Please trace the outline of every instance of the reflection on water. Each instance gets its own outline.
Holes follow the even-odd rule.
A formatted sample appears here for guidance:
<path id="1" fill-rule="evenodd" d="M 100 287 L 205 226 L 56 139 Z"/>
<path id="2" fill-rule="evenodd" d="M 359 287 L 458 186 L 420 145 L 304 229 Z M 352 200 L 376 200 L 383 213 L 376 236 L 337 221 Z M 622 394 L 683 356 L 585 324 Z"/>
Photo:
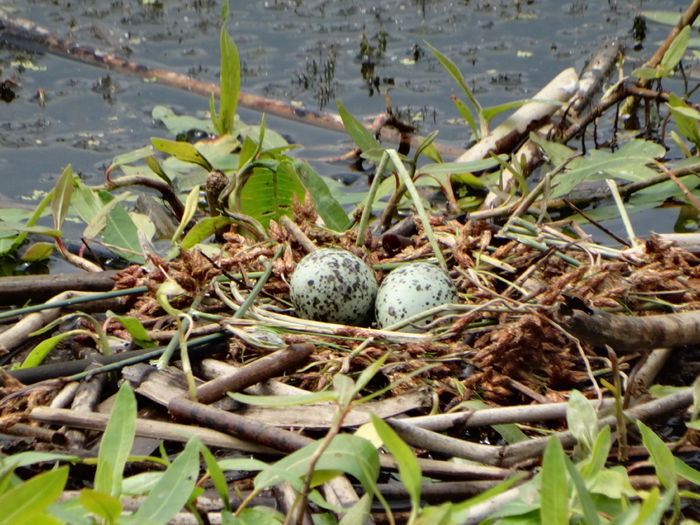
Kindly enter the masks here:
<path id="1" fill-rule="evenodd" d="M 681 0 L 595 2 L 582 0 L 474 1 L 390 0 L 380 3 L 367 0 L 267 1 L 233 3 L 229 29 L 240 50 L 245 90 L 315 109 L 335 110 L 334 99 L 338 97 L 355 116 L 368 119 L 384 110 L 386 92 L 395 111 L 425 133 L 439 128 L 439 141 L 464 147 L 471 138 L 449 98 L 460 91 L 425 47 L 427 41 L 455 60 L 483 106 L 528 97 L 564 67 L 581 66 L 592 51 L 609 35 L 627 36 L 631 32 L 635 13 L 644 8 L 678 10 L 688 3 Z M 3 192 L 14 197 L 50 187 L 60 171 L 69 161 L 88 182 L 97 182 L 112 156 L 142 146 L 154 135 L 164 136 L 166 131 L 152 121 L 150 114 L 155 104 L 167 104 L 177 112 L 206 117 L 207 99 L 58 57 L 33 54 L 19 48 L 0 48 L 0 95 L 0 144 L 0 180 L 8 182 Z M 154 2 L 136 0 L 5 0 L 0 6 L 47 27 L 59 36 L 68 37 L 122 56 L 212 82 L 218 79 L 218 40 L 220 3 L 211 0 Z M 304 146 L 297 154 L 309 158 L 334 156 L 348 150 L 350 141 L 341 135 L 271 118 L 267 124 Z M 646 58 L 668 29 L 650 23 L 641 50 L 630 52 L 630 62 Z M 332 175 L 347 168 L 320 163 L 315 168 Z M 259 115 L 242 110 L 243 120 L 258 122 Z"/>

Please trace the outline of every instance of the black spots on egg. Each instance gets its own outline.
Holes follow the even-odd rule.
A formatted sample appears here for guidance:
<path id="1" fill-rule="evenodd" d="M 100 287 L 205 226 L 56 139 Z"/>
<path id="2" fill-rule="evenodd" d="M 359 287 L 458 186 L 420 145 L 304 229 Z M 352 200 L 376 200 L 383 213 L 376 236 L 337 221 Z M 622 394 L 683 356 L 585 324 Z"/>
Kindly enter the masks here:
<path id="1" fill-rule="evenodd" d="M 411 263 L 400 267 L 389 273 L 384 280 L 378 290 L 375 311 L 377 321 L 380 327 L 384 328 L 437 306 L 458 302 L 458 297 L 456 289 L 450 277 L 438 266 L 428 263 Z M 428 324 L 432 319 L 428 318 L 414 324 L 423 325 Z M 411 331 L 412 327 L 405 327 L 400 330 Z"/>
<path id="2" fill-rule="evenodd" d="M 372 270 L 360 259 L 350 252 L 332 249 L 321 249 L 306 256 L 299 262 L 290 279 L 290 297 L 299 316 L 319 321 L 353 325 L 361 325 L 369 321 L 377 289 L 377 284 Z"/>

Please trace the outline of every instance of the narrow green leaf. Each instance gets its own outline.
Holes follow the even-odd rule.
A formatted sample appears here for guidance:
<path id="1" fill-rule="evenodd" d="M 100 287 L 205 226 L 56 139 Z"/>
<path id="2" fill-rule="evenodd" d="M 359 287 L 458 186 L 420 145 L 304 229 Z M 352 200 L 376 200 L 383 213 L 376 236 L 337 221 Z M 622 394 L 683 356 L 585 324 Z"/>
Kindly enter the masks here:
<path id="1" fill-rule="evenodd" d="M 506 111 L 517 108 L 534 101 L 533 99 L 522 99 L 520 100 L 513 101 L 499 105 L 485 108 L 481 111 L 481 116 L 486 122 L 490 122 L 494 117 Z"/>
<path id="2" fill-rule="evenodd" d="M 667 75 L 667 73 L 664 69 L 656 68 L 642 67 L 632 71 L 631 75 L 638 78 L 643 79 L 655 79 L 660 78 Z"/>
<path id="3" fill-rule="evenodd" d="M 115 522 L 121 513 L 122 506 L 118 498 L 102 492 L 87 488 L 81 490 L 79 499 L 83 507 L 97 516 L 102 518 L 109 523 Z"/>
<path id="4" fill-rule="evenodd" d="M 465 80 L 461 72 L 454 62 L 425 41 L 426 45 L 446 70 L 453 78 L 464 92 L 468 100 L 479 114 L 482 112 L 482 108 L 471 90 L 467 85 Z"/>
<path id="5" fill-rule="evenodd" d="M 51 202 L 51 207 L 53 218 L 53 224 L 56 231 L 61 229 L 69 208 L 73 189 L 73 182 L 74 174 L 70 163 L 63 171 L 54 188 L 53 194 L 53 198 Z"/>
<path id="6" fill-rule="evenodd" d="M 594 476 L 604 468 L 611 446 L 611 431 L 609 426 L 605 426 L 598 432 L 592 448 L 587 458 L 581 464 L 581 474 L 586 481 L 590 480 Z"/>
<path id="7" fill-rule="evenodd" d="M 670 491 L 675 489 L 677 482 L 677 474 L 675 468 L 674 458 L 672 453 L 661 438 L 660 438 L 648 427 L 642 421 L 638 420 L 637 425 L 642 435 L 642 440 L 650 455 L 650 460 L 654 467 L 658 478 L 665 489 Z"/>
<path id="8" fill-rule="evenodd" d="M 131 336 L 134 343 L 143 348 L 150 348 L 156 346 L 149 336 L 147 331 L 141 322 L 135 317 L 119 315 L 107 310 L 107 316 L 110 318 L 116 319 L 128 332 Z"/>
<path id="9" fill-rule="evenodd" d="M 323 402 L 336 401 L 338 396 L 336 392 L 332 391 L 319 392 L 299 395 L 269 396 L 264 396 L 250 395 L 232 392 L 227 393 L 230 397 L 239 402 L 255 406 L 275 407 L 294 406 Z"/>
<path id="10" fill-rule="evenodd" d="M 691 32 L 691 26 L 685 25 L 673 40 L 664 55 L 660 63 L 661 67 L 667 71 L 671 71 L 676 67 L 683 57 L 687 48 Z"/>
<path id="11" fill-rule="evenodd" d="M 413 156 L 414 162 L 417 162 L 421 154 L 428 148 L 432 145 L 436 138 L 439 132 L 440 131 L 436 130 L 432 132 L 426 137 L 421 139 L 419 144 L 415 151 Z"/>
<path id="12" fill-rule="evenodd" d="M 217 133 L 221 134 L 231 134 L 233 131 L 240 87 L 240 71 L 239 54 L 236 46 L 226 31 L 224 23 L 222 25 L 220 39 L 221 65 L 220 82 L 220 108 L 217 121 L 218 125 Z"/>
<path id="13" fill-rule="evenodd" d="M 135 436 L 136 420 L 136 402 L 135 397 L 128 382 L 124 382 L 119 390 L 106 427 L 100 443 L 97 466 L 94 483 L 95 490 L 117 497 L 120 495 L 124 468 Z"/>
<path id="14" fill-rule="evenodd" d="M 700 472 L 681 460 L 680 458 L 674 457 L 674 462 L 677 474 L 687 480 L 699 486 L 700 486 Z"/>
<path id="15" fill-rule="evenodd" d="M 441 176 L 477 172 L 492 168 L 499 165 L 497 158 L 490 158 L 480 160 L 465 162 L 455 162 L 433 163 L 424 165 L 417 170 L 417 175 L 431 175 L 439 177 Z"/>
<path id="16" fill-rule="evenodd" d="M 0 525 L 14 525 L 20 523 L 33 523 L 35 517 L 42 512 L 61 495 L 68 477 L 68 466 L 63 466 L 58 469 L 40 474 L 0 495 L 0 508 L 3 512 L 0 516 Z"/>
<path id="17" fill-rule="evenodd" d="M 18 368 L 21 369 L 32 368 L 39 365 L 53 348 L 62 340 L 78 334 L 86 334 L 85 330 L 77 329 L 61 333 L 46 339 L 41 342 L 34 347 L 31 352 L 27 355 L 22 363 Z"/>
<path id="18" fill-rule="evenodd" d="M 482 134 L 472 111 L 462 100 L 455 96 L 454 95 L 451 99 L 459 113 L 465 121 L 472 131 L 474 140 L 479 140 L 482 138 Z"/>
<path id="19" fill-rule="evenodd" d="M 653 487 L 649 492 L 643 501 L 636 519 L 634 520 L 633 525 L 656 525 L 663 522 L 662 519 L 664 514 L 671 504 L 676 490 L 670 490 L 665 493 L 663 497 L 659 497 L 659 491 L 658 487 Z"/>
<path id="20" fill-rule="evenodd" d="M 138 509 L 134 516 L 134 520 L 150 521 L 161 523 L 166 523 L 176 515 L 188 501 L 194 489 L 199 469 L 199 440 L 190 439 L 183 450 L 172 463 Z"/>
<path id="21" fill-rule="evenodd" d="M 170 178 L 164 170 L 158 161 L 155 157 L 151 155 L 145 159 L 146 165 L 157 175 L 169 185 L 172 186 L 172 182 Z"/>
<path id="22" fill-rule="evenodd" d="M 194 186 L 187 197 L 182 217 L 177 229 L 173 235 L 171 240 L 174 244 L 178 241 L 185 229 L 194 216 L 197 210 L 199 199 L 200 186 Z"/>
<path id="23" fill-rule="evenodd" d="M 370 131 L 350 113 L 345 108 L 341 102 L 337 101 L 338 110 L 346 130 L 352 139 L 363 152 L 381 148 L 380 144 Z"/>
<path id="24" fill-rule="evenodd" d="M 225 511 L 231 511 L 231 507 L 227 482 L 223 473 L 214 456 L 208 448 L 204 444 L 200 443 L 200 451 L 206 463 L 208 473 L 217 492 L 222 501 Z"/>
<path id="25" fill-rule="evenodd" d="M 566 470 L 564 458 L 564 452 L 558 439 L 554 436 L 549 439 L 545 449 L 542 463 L 540 496 L 541 500 L 540 516 L 542 524 L 561 525 L 569 525 L 569 490 L 566 475 Z"/>
<path id="26" fill-rule="evenodd" d="M 212 167 L 205 157 L 201 155 L 194 145 L 184 142 L 157 138 L 153 137 L 150 141 L 156 149 L 164 153 L 171 155 L 181 161 L 196 164 L 208 171 L 212 171 Z"/>
<path id="27" fill-rule="evenodd" d="M 372 423 L 387 450 L 393 455 L 397 463 L 400 478 L 403 485 L 408 492 L 412 508 L 409 522 L 417 516 L 420 509 L 421 483 L 421 470 L 417 460 L 413 452 L 408 445 L 404 443 L 390 426 L 374 414 L 371 414 Z"/>
<path id="28" fill-rule="evenodd" d="M 587 488 L 583 479 L 573 463 L 568 457 L 564 456 L 565 465 L 572 480 L 575 486 L 585 519 L 586 525 L 596 525 L 600 523 L 598 513 L 590 493 Z"/>
<path id="29" fill-rule="evenodd" d="M 340 204 L 333 196 L 323 178 L 306 163 L 301 161 L 295 161 L 294 166 L 300 179 L 313 201 L 317 212 L 328 228 L 335 231 L 344 231 L 351 225 L 351 221 Z"/>
<path id="30" fill-rule="evenodd" d="M 207 217 L 197 222 L 185 235 L 180 244 L 182 248 L 186 250 L 190 249 L 199 243 L 205 240 L 215 233 L 220 228 L 233 222 L 231 218 L 223 216 L 217 216 L 215 217 Z"/>
<path id="31" fill-rule="evenodd" d="M 129 152 L 115 156 L 112 160 L 111 166 L 112 170 L 117 167 L 123 165 L 127 164 L 131 164 L 135 162 L 143 159 L 153 155 L 153 148 L 150 146 L 146 146 Z"/>

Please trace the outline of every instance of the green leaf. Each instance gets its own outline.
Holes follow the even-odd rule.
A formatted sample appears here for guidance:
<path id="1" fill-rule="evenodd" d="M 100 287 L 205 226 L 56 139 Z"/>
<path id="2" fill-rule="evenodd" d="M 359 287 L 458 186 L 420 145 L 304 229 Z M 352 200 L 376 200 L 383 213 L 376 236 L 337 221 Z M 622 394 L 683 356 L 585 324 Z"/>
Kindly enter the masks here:
<path id="1" fill-rule="evenodd" d="M 71 165 L 68 165 L 63 171 L 54 188 L 51 204 L 54 228 L 60 231 L 67 214 L 70 204 L 73 188 L 73 182 L 74 174 Z"/>
<path id="2" fill-rule="evenodd" d="M 464 93 L 469 101 L 478 113 L 481 114 L 482 108 L 471 90 L 467 85 L 465 80 L 461 72 L 454 62 L 440 52 L 428 43 L 425 42 L 426 45 L 446 70 L 457 83 Z"/>
<path id="3" fill-rule="evenodd" d="M 700 112 L 684 103 L 680 98 L 672 93 L 669 97 L 668 106 L 677 129 L 683 136 L 697 146 L 700 146 L 700 133 L 698 130 L 698 121 L 700 121 Z"/>
<path id="4" fill-rule="evenodd" d="M 335 401 L 338 396 L 336 392 L 330 391 L 322 391 L 313 393 L 298 395 L 289 395 L 277 396 L 273 395 L 267 396 L 250 395 L 232 392 L 227 394 L 236 401 L 250 405 L 271 407 L 295 406 L 322 402 Z"/>
<path id="5" fill-rule="evenodd" d="M 350 508 L 346 511 L 337 525 L 353 525 L 371 522 L 370 517 L 372 502 L 372 494 L 367 492 Z"/>
<path id="6" fill-rule="evenodd" d="M 638 78 L 643 79 L 649 79 L 649 80 L 661 78 L 667 76 L 668 72 L 659 68 L 642 67 L 632 71 L 631 75 Z"/>
<path id="7" fill-rule="evenodd" d="M 54 250 L 54 243 L 48 242 L 34 242 L 25 250 L 21 257 L 22 260 L 26 262 L 33 262 L 48 259 Z"/>
<path id="8" fill-rule="evenodd" d="M 344 231 L 351 225 L 351 221 L 340 204 L 332 195 L 324 179 L 306 163 L 301 161 L 296 161 L 294 164 L 299 178 L 311 197 L 317 212 L 328 228 L 335 231 Z"/>
<path id="9" fill-rule="evenodd" d="M 564 458 L 566 467 L 576 489 L 583 512 L 586 523 L 586 525 L 596 525 L 600 522 L 599 519 L 597 510 L 583 479 L 573 463 L 566 455 Z"/>
<path id="10" fill-rule="evenodd" d="M 638 420 L 637 425 L 642 435 L 642 440 L 650 455 L 650 460 L 654 467 L 658 478 L 661 483 L 666 490 L 675 490 L 677 482 L 677 477 L 673 455 L 662 439 L 657 436 L 651 429 L 642 422 Z"/>
<path id="11" fill-rule="evenodd" d="M 679 476 L 695 484 L 700 486 L 700 471 L 693 468 L 678 458 L 674 456 L 674 462 L 676 471 Z"/>
<path id="12" fill-rule="evenodd" d="M 210 119 L 200 119 L 195 117 L 184 115 L 177 115 L 171 108 L 157 104 L 152 110 L 151 116 L 156 121 L 160 120 L 172 135 L 177 135 L 194 129 L 198 129 L 210 133 L 216 133 Z M 146 161 L 148 164 L 148 157 Z"/>
<path id="13" fill-rule="evenodd" d="M 151 339 L 142 323 L 135 317 L 119 315 L 107 310 L 107 317 L 115 319 L 125 328 L 132 337 L 132 341 L 142 348 L 151 348 L 157 345 L 151 340 Z"/>
<path id="14" fill-rule="evenodd" d="M 664 55 L 660 63 L 661 67 L 667 71 L 672 71 L 678 64 L 681 60 L 687 48 L 691 32 L 691 27 L 686 24 L 680 31 L 673 40 Z"/>
<path id="15" fill-rule="evenodd" d="M 145 159 L 146 164 L 151 170 L 154 173 L 170 186 L 174 185 L 173 184 L 170 178 L 164 170 L 158 161 L 154 156 L 150 156 Z"/>
<path id="16" fill-rule="evenodd" d="M 220 81 L 220 106 L 218 116 L 211 115 L 216 131 L 220 134 L 231 134 L 234 128 L 234 125 L 240 87 L 240 71 L 239 54 L 236 46 L 228 34 L 225 29 L 225 25 L 222 23 L 220 38 L 221 66 Z"/>
<path id="17" fill-rule="evenodd" d="M 593 478 L 599 472 L 603 470 L 611 447 L 611 431 L 609 426 L 605 426 L 597 432 L 595 440 L 592 447 L 589 451 L 589 454 L 585 460 L 580 463 L 581 467 L 581 474 L 587 481 Z"/>
<path id="18" fill-rule="evenodd" d="M 199 243 L 205 240 L 215 233 L 220 228 L 233 222 L 231 218 L 223 216 L 217 216 L 215 217 L 207 217 L 197 222 L 185 235 L 180 244 L 182 248 L 186 250 L 190 249 Z"/>
<path id="19" fill-rule="evenodd" d="M 150 146 L 146 146 L 141 148 L 122 154 L 115 156 L 112 161 L 110 168 L 114 169 L 115 168 L 126 164 L 130 164 L 148 157 L 153 155 L 153 148 Z"/>
<path id="20" fill-rule="evenodd" d="M 229 522 L 235 525 L 278 525 L 284 523 L 284 515 L 269 507 L 258 506 L 256 507 L 246 508 Z"/>
<path id="21" fill-rule="evenodd" d="M 508 111 L 512 109 L 518 108 L 533 101 L 533 99 L 521 99 L 495 106 L 484 108 L 481 113 L 481 117 L 487 122 L 489 122 L 496 116 L 503 112 Z"/>
<path id="22" fill-rule="evenodd" d="M 116 253 L 128 260 L 142 264 L 145 260 L 142 254 L 141 245 L 138 236 L 138 229 L 124 207 L 120 205 L 115 205 L 105 218 L 105 226 L 101 236 L 103 241 Z"/>
<path id="23" fill-rule="evenodd" d="M 286 159 L 278 163 L 276 169 L 262 168 L 255 168 L 243 187 L 240 196 L 240 211 L 245 214 L 257 220 L 267 229 L 271 219 L 277 221 L 283 214 L 291 217 L 294 201 L 303 202 L 305 190 L 294 168 L 292 161 Z"/>
<path id="24" fill-rule="evenodd" d="M 460 114 L 472 131 L 475 140 L 480 140 L 482 137 L 481 131 L 479 127 L 472 111 L 462 100 L 455 96 L 452 96 L 451 99 L 456 108 Z"/>
<path id="25" fill-rule="evenodd" d="M 594 446 L 598 432 L 598 421 L 597 416 L 590 402 L 577 390 L 573 390 L 570 395 L 569 401 L 567 407 L 567 418 L 568 428 L 576 439 L 584 448 L 586 452 L 590 452 Z"/>
<path id="26" fill-rule="evenodd" d="M 591 151 L 587 157 L 574 164 L 572 169 L 558 176 L 555 180 L 555 185 L 549 197 L 554 198 L 564 196 L 584 181 L 600 180 L 611 177 L 615 177 L 634 182 L 648 179 L 659 174 L 656 170 L 647 167 L 655 158 L 665 154 L 665 147 L 648 141 L 635 139 L 625 144 L 618 150 L 612 153 L 606 151 L 596 150 Z"/>
<path id="27" fill-rule="evenodd" d="M 40 474 L 0 495 L 0 508 L 2 512 L 0 516 L 0 525 L 13 525 L 21 523 L 33 523 L 35 517 L 41 513 L 62 494 L 68 475 L 68 467 L 64 466 L 57 469 Z"/>
<path id="28" fill-rule="evenodd" d="M 412 508 L 409 523 L 417 516 L 420 509 L 421 483 L 421 470 L 414 454 L 410 447 L 404 443 L 390 426 L 374 414 L 371 414 L 372 423 L 387 450 L 393 455 L 397 463 L 399 472 L 399 476 L 404 487 L 408 492 Z"/>
<path id="29" fill-rule="evenodd" d="M 499 165 L 499 161 L 494 158 L 485 159 L 466 162 L 454 162 L 434 163 L 423 165 L 415 172 L 419 175 L 430 175 L 438 177 L 444 176 L 477 172 L 492 168 Z M 508 158 L 505 156 L 500 156 L 504 159 Z"/>
<path id="30" fill-rule="evenodd" d="M 368 129 L 350 113 L 345 108 L 341 102 L 337 101 L 338 110 L 346 130 L 352 139 L 363 152 L 378 149 L 382 149 L 381 145 Z"/>
<path id="31" fill-rule="evenodd" d="M 675 491 L 668 490 L 663 497 L 659 498 L 659 491 L 658 487 L 652 487 L 642 504 L 636 519 L 634 520 L 633 525 L 655 525 L 662 523 L 662 519 L 664 514 L 671 504 Z"/>
<path id="32" fill-rule="evenodd" d="M 122 506 L 119 499 L 107 494 L 89 488 L 81 489 L 79 499 L 83 507 L 97 516 L 103 518 L 109 523 L 116 521 L 122 511 Z"/>
<path id="33" fill-rule="evenodd" d="M 22 363 L 18 368 L 21 369 L 32 368 L 41 364 L 41 363 L 52 349 L 62 340 L 78 334 L 86 334 L 85 330 L 77 329 L 61 333 L 46 339 L 42 341 L 33 348 L 31 352 L 27 355 Z"/>
<path id="34" fill-rule="evenodd" d="M 190 439 L 183 450 L 168 468 L 154 488 L 148 495 L 133 517 L 137 522 L 145 520 L 161 523 L 166 523 L 176 515 L 188 501 L 195 486 L 199 469 L 199 451 L 200 445 L 197 439 Z"/>
<path id="35" fill-rule="evenodd" d="M 120 496 L 124 468 L 134 440 L 136 424 L 136 402 L 135 397 L 128 382 L 124 382 L 119 390 L 106 427 L 100 443 L 97 466 L 94 483 L 95 490 L 116 497 Z"/>
<path id="36" fill-rule="evenodd" d="M 669 11 L 665 11 L 646 10 L 641 12 L 643 16 L 651 21 L 662 24 L 671 25 L 675 25 L 679 22 L 681 15 L 680 13 L 668 10 Z M 696 19 L 692 26 L 696 27 L 700 27 L 700 20 Z"/>
<path id="37" fill-rule="evenodd" d="M 567 481 L 564 452 L 558 439 L 553 435 L 549 440 L 545 449 L 542 462 L 540 499 L 541 498 L 540 518 L 542 523 L 554 525 L 569 525 L 569 490 Z"/>
<path id="38" fill-rule="evenodd" d="M 200 451 L 206 463 L 208 473 L 217 492 L 222 501 L 225 511 L 231 511 L 231 507 L 227 482 L 223 473 L 214 456 L 211 452 L 205 445 L 200 443 Z"/>
<path id="39" fill-rule="evenodd" d="M 333 439 L 316 464 L 316 471 L 342 471 L 352 475 L 359 481 L 367 491 L 372 491 L 379 472 L 379 462 L 377 452 L 369 441 L 349 434 L 339 434 Z M 309 458 L 313 455 L 320 442 L 314 442 L 276 462 L 273 466 L 275 470 L 261 472 L 255 479 L 255 487 L 259 490 L 275 485 L 290 478 L 300 478 L 305 475 L 308 469 Z M 285 477 L 274 471 L 285 472 Z"/>
<path id="40" fill-rule="evenodd" d="M 173 235 L 171 240 L 173 243 L 177 242 L 187 226 L 194 216 L 198 207 L 200 186 L 196 186 L 191 189 L 186 200 L 184 209 L 181 220 L 176 230 Z"/>
<path id="41" fill-rule="evenodd" d="M 164 153 L 171 155 L 181 161 L 198 165 L 208 171 L 212 171 L 212 167 L 205 157 L 203 157 L 195 147 L 195 146 L 186 142 L 175 141 L 153 137 L 150 141 L 156 149 Z"/>
<path id="42" fill-rule="evenodd" d="M 631 484 L 626 469 L 621 465 L 617 465 L 610 468 L 605 468 L 593 473 L 591 481 L 586 480 L 590 492 L 598 494 L 610 499 L 617 500 L 624 498 L 630 498 L 639 496 Z"/>

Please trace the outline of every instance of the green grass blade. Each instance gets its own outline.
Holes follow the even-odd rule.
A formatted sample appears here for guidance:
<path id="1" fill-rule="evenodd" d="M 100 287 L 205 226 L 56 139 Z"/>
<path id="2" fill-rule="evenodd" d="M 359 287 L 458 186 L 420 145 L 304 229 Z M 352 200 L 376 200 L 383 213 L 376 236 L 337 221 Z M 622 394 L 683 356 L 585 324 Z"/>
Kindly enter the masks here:
<path id="1" fill-rule="evenodd" d="M 337 101 L 338 110 L 346 130 L 352 139 L 363 152 L 379 149 L 381 149 L 381 145 L 368 129 L 349 112 L 345 108 L 341 102 Z"/>
<path id="2" fill-rule="evenodd" d="M 420 509 L 421 483 L 421 470 L 417 460 L 413 452 L 408 445 L 403 442 L 390 426 L 374 414 L 371 414 L 372 423 L 387 450 L 393 455 L 397 463 L 400 478 L 403 485 L 408 492 L 411 503 L 411 514 L 409 518 L 409 523 L 416 518 Z"/>
<path id="3" fill-rule="evenodd" d="M 566 455 L 564 458 L 566 467 L 575 486 L 583 512 L 586 523 L 586 525 L 598 525 L 600 521 L 596 508 L 589 491 L 583 479 L 573 463 Z"/>
<path id="4" fill-rule="evenodd" d="M 569 525 L 569 489 L 566 476 L 565 455 L 560 442 L 556 437 L 551 437 L 545 449 L 542 464 L 541 496 L 540 514 L 541 522 L 552 525 Z"/>
<path id="5" fill-rule="evenodd" d="M 135 397 L 128 382 L 124 382 L 117 395 L 108 423 L 101 440 L 98 457 L 98 462 L 95 477 L 94 486 L 95 490 L 117 497 L 121 494 L 121 486 L 124 468 L 135 436 L 136 418 L 136 402 Z"/>
<path id="6" fill-rule="evenodd" d="M 650 460 L 654 467 L 658 478 L 665 489 L 670 491 L 676 489 L 677 477 L 673 455 L 662 439 L 657 436 L 652 430 L 641 421 L 637 421 L 637 425 L 642 435 L 642 440 L 650 455 Z"/>
<path id="7" fill-rule="evenodd" d="M 199 469 L 199 444 L 198 440 L 190 439 L 184 449 L 173 462 L 144 501 L 134 516 L 134 521 L 150 521 L 158 523 L 166 523 L 176 515 L 188 501 L 194 489 Z"/>
<path id="8" fill-rule="evenodd" d="M 465 80 L 461 72 L 454 62 L 431 45 L 425 41 L 426 45 L 446 70 L 452 77 L 463 91 L 469 101 L 478 113 L 481 114 L 482 108 L 471 90 L 467 85 Z"/>
<path id="9" fill-rule="evenodd" d="M 74 174 L 70 163 L 63 171 L 54 188 L 51 206 L 54 227 L 57 231 L 61 229 L 69 208 L 73 189 L 73 182 Z"/>

